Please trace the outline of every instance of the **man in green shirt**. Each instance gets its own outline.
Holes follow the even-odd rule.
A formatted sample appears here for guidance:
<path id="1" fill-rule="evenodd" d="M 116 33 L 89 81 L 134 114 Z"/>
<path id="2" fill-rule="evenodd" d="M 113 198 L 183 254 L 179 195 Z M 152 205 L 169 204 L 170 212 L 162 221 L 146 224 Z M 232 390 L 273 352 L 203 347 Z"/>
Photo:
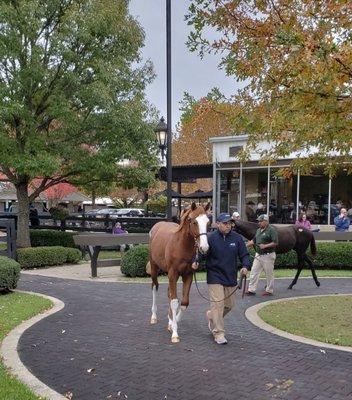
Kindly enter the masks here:
<path id="1" fill-rule="evenodd" d="M 269 224 L 269 218 L 267 214 L 262 214 L 257 219 L 259 223 L 259 229 L 257 229 L 254 239 L 248 242 L 246 246 L 250 247 L 254 246 L 256 251 L 255 256 L 251 270 L 249 287 L 246 293 L 248 295 L 255 295 L 262 270 L 265 272 L 267 284 L 265 290 L 261 295 L 270 296 L 273 294 L 274 282 L 274 265 L 276 257 L 275 249 L 278 244 L 278 237 L 276 229 Z"/>

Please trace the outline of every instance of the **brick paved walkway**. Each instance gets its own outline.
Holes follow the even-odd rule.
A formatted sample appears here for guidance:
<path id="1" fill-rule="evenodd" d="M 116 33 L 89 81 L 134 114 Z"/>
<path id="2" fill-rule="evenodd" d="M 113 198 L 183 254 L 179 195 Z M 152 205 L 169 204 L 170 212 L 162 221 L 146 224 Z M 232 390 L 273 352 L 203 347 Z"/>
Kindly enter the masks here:
<path id="1" fill-rule="evenodd" d="M 303 400 L 352 399 L 352 354 L 328 349 L 323 352 L 318 348 L 298 343 L 272 335 L 254 326 L 244 318 L 244 309 L 264 299 L 259 297 L 242 299 L 238 297 L 236 310 L 226 320 L 228 346 L 219 346 L 213 343 L 203 316 L 208 304 L 197 295 L 192 285 L 190 309 L 185 314 L 179 330 L 181 342 L 175 346 L 170 343 L 170 336 L 166 329 L 166 284 L 159 285 L 159 324 L 153 326 L 149 325 L 151 300 L 150 285 L 140 284 L 96 283 L 22 275 L 19 288 L 51 295 L 64 301 L 67 305 L 62 311 L 42 321 L 31 328 L 23 335 L 19 344 L 20 357 L 24 363 L 37 377 L 60 393 L 73 392 L 73 400 L 137 399 L 150 400 L 209 400 L 243 399 L 254 400 L 278 399 Z M 339 293 L 352 293 L 352 279 L 321 279 L 322 285 L 318 290 L 311 279 L 301 279 L 294 291 L 287 291 L 288 280 L 276 280 L 276 298 L 316 294 Z M 202 284 L 202 289 L 206 294 L 206 286 Z"/>

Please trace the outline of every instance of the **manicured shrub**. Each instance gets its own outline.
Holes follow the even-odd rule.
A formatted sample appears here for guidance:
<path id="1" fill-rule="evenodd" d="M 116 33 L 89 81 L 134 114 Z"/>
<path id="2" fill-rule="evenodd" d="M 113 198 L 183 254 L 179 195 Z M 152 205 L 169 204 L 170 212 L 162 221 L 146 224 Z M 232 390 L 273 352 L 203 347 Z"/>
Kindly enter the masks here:
<path id="1" fill-rule="evenodd" d="M 66 263 L 73 264 L 75 264 L 79 262 L 82 258 L 82 253 L 79 249 L 71 248 L 65 248 L 66 254 Z"/>
<path id="2" fill-rule="evenodd" d="M 157 196 L 159 197 L 154 197 L 149 199 L 144 205 L 145 209 L 149 212 L 155 213 L 156 214 L 161 213 L 165 213 L 166 212 L 167 202 L 167 197 L 165 196 Z"/>
<path id="3" fill-rule="evenodd" d="M 318 269 L 352 269 L 352 242 L 317 242 L 317 255 L 313 258 L 314 266 Z M 146 265 L 149 260 L 149 253 L 148 246 L 144 245 L 140 245 L 126 252 L 122 259 L 121 270 L 125 275 L 132 277 L 137 277 L 147 276 L 145 269 Z M 291 268 L 297 266 L 297 257 L 295 251 L 290 251 L 289 253 L 283 254 L 278 254 L 275 263 L 275 268 Z M 199 264 L 198 272 L 199 271 L 205 270 L 205 263 L 204 261 Z M 254 251 L 250 250 L 251 260 L 253 262 Z M 308 251 L 308 255 L 312 257 Z"/>
<path id="4" fill-rule="evenodd" d="M 67 257 L 66 255 L 65 248 L 58 246 L 53 246 L 51 247 L 42 247 L 26 248 L 18 249 L 17 254 L 19 262 L 22 268 L 35 268 L 56 265 L 61 265 L 65 263 Z"/>
<path id="5" fill-rule="evenodd" d="M 308 251 L 307 253 L 313 260 L 315 267 L 319 269 L 352 269 L 352 242 L 317 242 L 317 255 L 313 258 Z M 278 255 L 274 266 L 277 268 L 285 268 L 295 266 L 297 265 L 297 257 L 295 252 L 292 251 L 288 253 Z"/>
<path id="6" fill-rule="evenodd" d="M 72 248 L 76 247 L 73 238 L 77 233 L 72 232 L 68 232 L 53 230 L 30 230 L 30 238 L 32 247 L 50 246 L 55 246 L 72 247 Z"/>
<path id="7" fill-rule="evenodd" d="M 53 219 L 56 220 L 62 220 L 66 219 L 69 215 L 69 210 L 66 208 L 58 206 L 59 207 L 54 207 L 50 209 L 50 213 Z"/>
<path id="8" fill-rule="evenodd" d="M 20 275 L 20 264 L 14 260 L 4 256 L 0 256 L 0 290 L 11 290 L 16 288 Z"/>
<path id="9" fill-rule="evenodd" d="M 147 245 L 139 245 L 132 248 L 123 255 L 121 262 L 121 272 L 127 276 L 132 277 L 142 277 L 147 276 L 146 271 L 146 266 L 149 260 L 149 250 Z"/>
<path id="10" fill-rule="evenodd" d="M 60 246 L 40 247 L 26 248 L 18 249 L 17 253 L 18 261 L 22 268 L 37 268 L 56 265 L 61 265 L 67 262 L 72 263 L 77 263 L 81 259 L 81 255 L 78 249 L 67 248 Z"/>

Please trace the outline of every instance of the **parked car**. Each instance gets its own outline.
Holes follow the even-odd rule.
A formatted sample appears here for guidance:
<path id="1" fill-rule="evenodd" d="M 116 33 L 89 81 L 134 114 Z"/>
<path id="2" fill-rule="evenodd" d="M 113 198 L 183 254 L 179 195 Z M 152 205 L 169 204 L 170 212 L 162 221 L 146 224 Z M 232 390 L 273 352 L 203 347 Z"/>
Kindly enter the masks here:
<path id="1" fill-rule="evenodd" d="M 125 209 L 120 209 L 114 213 L 114 216 L 123 217 L 123 216 L 130 217 L 143 217 L 145 214 L 144 209 L 130 208 L 123 208 Z"/>
<path id="2" fill-rule="evenodd" d="M 120 209 L 112 208 L 103 208 L 105 209 L 101 209 L 96 212 L 96 217 L 98 218 L 102 218 L 108 215 L 109 217 L 114 218 L 119 210 Z"/>

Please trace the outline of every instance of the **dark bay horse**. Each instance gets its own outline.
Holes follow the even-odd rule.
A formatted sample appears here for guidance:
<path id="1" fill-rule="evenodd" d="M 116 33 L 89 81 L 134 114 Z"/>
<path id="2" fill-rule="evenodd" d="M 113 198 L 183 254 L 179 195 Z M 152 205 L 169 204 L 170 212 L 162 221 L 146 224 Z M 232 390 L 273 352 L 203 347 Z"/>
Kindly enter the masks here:
<path id="1" fill-rule="evenodd" d="M 210 207 L 210 203 L 205 207 L 192 203 L 191 208 L 184 212 L 179 225 L 172 222 L 160 222 L 154 225 L 150 232 L 150 238 L 149 247 L 150 253 L 149 264 L 152 281 L 152 288 L 153 298 L 151 324 L 157 323 L 157 319 L 156 292 L 158 288 L 158 269 L 167 272 L 169 283 L 168 291 L 169 303 L 169 311 L 168 315 L 169 321 L 168 328 L 172 333 L 171 342 L 176 343 L 180 341 L 177 330 L 177 323 L 180 321 L 182 312 L 189 306 L 189 294 L 193 276 L 192 264 L 198 248 L 201 253 L 206 253 L 209 248 L 207 238 L 207 226 L 209 222 L 206 212 Z M 177 282 L 180 275 L 183 281 L 183 292 L 181 306 L 177 297 Z"/>
<path id="2" fill-rule="evenodd" d="M 305 263 L 307 263 L 311 271 L 314 280 L 317 286 L 320 286 L 313 263 L 306 253 L 309 246 L 310 245 L 312 255 L 316 256 L 316 247 L 314 235 L 311 231 L 293 225 L 287 226 L 275 226 L 278 234 L 278 246 L 276 249 L 276 253 L 280 254 L 289 252 L 290 250 L 294 250 L 297 254 L 298 259 L 297 272 L 293 280 L 287 289 L 291 289 L 296 283 Z M 240 220 L 234 221 L 235 226 L 235 230 L 247 239 L 250 240 L 254 238 L 256 231 L 259 227 L 259 224 L 254 222 L 248 222 Z"/>

